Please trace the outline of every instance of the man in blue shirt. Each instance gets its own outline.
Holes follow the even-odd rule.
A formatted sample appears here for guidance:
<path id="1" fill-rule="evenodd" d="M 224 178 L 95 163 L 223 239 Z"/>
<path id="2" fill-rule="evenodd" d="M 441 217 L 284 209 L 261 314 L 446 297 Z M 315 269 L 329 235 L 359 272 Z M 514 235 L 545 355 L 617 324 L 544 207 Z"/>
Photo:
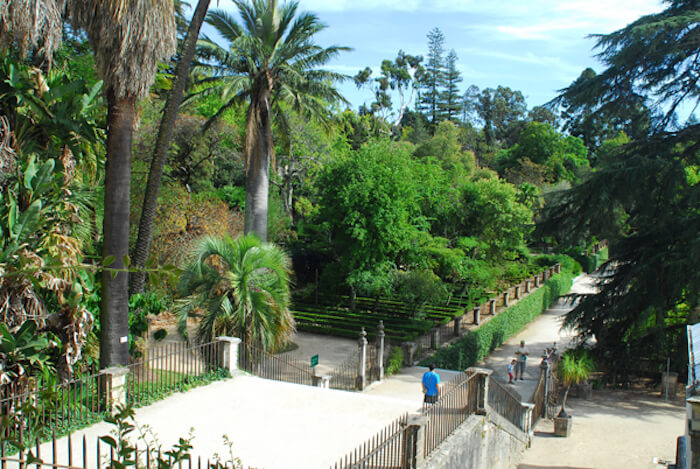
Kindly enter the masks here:
<path id="1" fill-rule="evenodd" d="M 435 365 L 430 363 L 428 372 L 424 373 L 422 380 L 422 386 L 424 394 L 424 402 L 430 404 L 434 403 L 438 400 L 439 394 L 439 388 L 440 378 L 438 374 L 434 371 Z"/>

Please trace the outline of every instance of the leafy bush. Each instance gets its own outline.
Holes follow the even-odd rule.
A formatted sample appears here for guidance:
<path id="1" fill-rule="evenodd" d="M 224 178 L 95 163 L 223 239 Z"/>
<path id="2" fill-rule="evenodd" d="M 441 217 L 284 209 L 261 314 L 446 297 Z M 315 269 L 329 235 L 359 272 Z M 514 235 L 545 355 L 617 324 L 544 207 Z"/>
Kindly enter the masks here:
<path id="1" fill-rule="evenodd" d="M 129 300 L 129 348 L 132 355 L 140 356 L 136 347 L 137 338 L 142 338 L 144 334 L 148 331 L 148 316 L 156 316 L 164 310 L 165 306 L 160 296 L 155 293 L 147 294 L 134 294 Z"/>
<path id="2" fill-rule="evenodd" d="M 456 343 L 449 347 L 441 349 L 429 359 L 423 360 L 422 365 L 426 366 L 431 362 L 440 368 L 461 370 L 472 366 L 501 344 L 509 337 L 516 333 L 554 303 L 557 298 L 568 291 L 572 283 L 573 275 L 569 272 L 562 270 L 562 272 L 547 280 L 544 286 L 523 299 L 513 306 L 507 309 L 476 330 L 470 332 Z"/>
<path id="3" fill-rule="evenodd" d="M 391 351 L 388 365 L 386 369 L 386 375 L 391 375 L 396 373 L 400 371 L 403 365 L 404 354 L 402 348 L 398 346 L 394 346 Z"/>
<path id="4" fill-rule="evenodd" d="M 582 271 L 582 265 L 569 255 L 563 254 L 543 254 L 535 257 L 534 260 L 535 265 L 542 267 L 549 267 L 557 263 L 561 264 L 562 269 L 576 275 L 580 274 Z"/>

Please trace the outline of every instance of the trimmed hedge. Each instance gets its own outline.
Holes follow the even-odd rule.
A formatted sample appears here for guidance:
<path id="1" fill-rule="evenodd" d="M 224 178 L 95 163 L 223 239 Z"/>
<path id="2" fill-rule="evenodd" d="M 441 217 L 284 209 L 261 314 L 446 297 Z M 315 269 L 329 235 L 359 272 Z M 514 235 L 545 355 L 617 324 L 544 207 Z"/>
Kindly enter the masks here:
<path id="1" fill-rule="evenodd" d="M 608 260 L 609 253 L 608 252 L 608 248 L 607 246 L 599 250 L 598 254 L 581 255 L 576 258 L 582 266 L 583 270 L 587 273 L 591 273 L 597 270 L 602 264 Z"/>
<path id="2" fill-rule="evenodd" d="M 461 370 L 471 367 L 486 356 L 508 338 L 519 331 L 553 304 L 558 297 L 568 292 L 572 284 L 573 274 L 562 269 L 562 273 L 554 276 L 546 281 L 544 286 L 518 302 L 518 303 L 502 312 L 476 330 L 468 332 L 465 336 L 453 345 L 439 350 L 431 357 L 422 361 L 421 365 L 426 366 L 430 363 L 434 363 L 438 368 Z"/>

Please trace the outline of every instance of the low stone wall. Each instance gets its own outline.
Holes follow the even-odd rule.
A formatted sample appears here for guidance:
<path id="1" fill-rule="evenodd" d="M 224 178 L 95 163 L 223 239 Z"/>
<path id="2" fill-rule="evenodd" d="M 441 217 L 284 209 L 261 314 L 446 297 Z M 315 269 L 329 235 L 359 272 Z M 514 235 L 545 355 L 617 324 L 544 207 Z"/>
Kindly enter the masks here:
<path id="1" fill-rule="evenodd" d="M 461 469 L 468 468 L 511 469 L 516 468 L 524 450 L 529 446 L 530 437 L 501 416 L 492 411 L 486 415 L 473 415 L 449 437 L 420 465 L 417 469 Z"/>

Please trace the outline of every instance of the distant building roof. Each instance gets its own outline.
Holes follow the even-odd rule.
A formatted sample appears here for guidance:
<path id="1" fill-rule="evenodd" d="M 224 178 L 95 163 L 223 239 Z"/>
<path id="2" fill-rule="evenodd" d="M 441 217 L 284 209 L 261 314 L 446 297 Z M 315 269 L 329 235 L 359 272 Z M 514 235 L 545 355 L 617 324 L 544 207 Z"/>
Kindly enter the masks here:
<path id="1" fill-rule="evenodd" d="M 687 327 L 689 362 L 688 385 L 691 391 L 694 391 L 697 385 L 700 384 L 700 323 Z"/>

